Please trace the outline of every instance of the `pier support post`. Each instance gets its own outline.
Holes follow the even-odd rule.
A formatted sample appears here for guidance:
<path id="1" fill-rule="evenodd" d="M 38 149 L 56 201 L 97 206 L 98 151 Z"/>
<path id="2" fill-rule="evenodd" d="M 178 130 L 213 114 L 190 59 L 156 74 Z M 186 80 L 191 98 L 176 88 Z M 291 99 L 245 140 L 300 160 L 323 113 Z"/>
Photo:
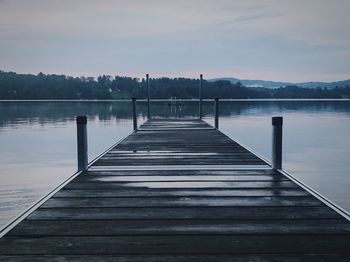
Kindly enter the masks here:
<path id="1" fill-rule="evenodd" d="M 283 118 L 281 117 L 272 117 L 273 134 L 272 137 L 272 169 L 276 170 L 278 169 L 282 169 L 282 132 Z"/>
<path id="2" fill-rule="evenodd" d="M 147 110 L 148 114 L 148 120 L 152 119 L 151 118 L 150 103 L 150 85 L 149 78 L 149 74 L 146 74 L 146 78 L 147 90 L 147 98 L 148 112 Z"/>
<path id="3" fill-rule="evenodd" d="M 133 121 L 133 128 L 135 132 L 137 129 L 137 119 L 136 104 L 136 98 L 134 97 L 132 97 L 132 105 Z"/>
<path id="4" fill-rule="evenodd" d="M 76 117 L 77 131 L 77 143 L 78 163 L 78 171 L 83 171 L 87 170 L 88 166 L 88 151 L 87 130 L 87 117 L 85 116 L 78 116 Z"/>
<path id="5" fill-rule="evenodd" d="M 202 90 L 203 76 L 204 75 L 200 74 L 199 90 L 199 118 L 202 119 Z"/>
<path id="6" fill-rule="evenodd" d="M 215 120 L 215 128 L 218 129 L 219 127 L 219 98 L 215 98 L 214 104 Z"/>

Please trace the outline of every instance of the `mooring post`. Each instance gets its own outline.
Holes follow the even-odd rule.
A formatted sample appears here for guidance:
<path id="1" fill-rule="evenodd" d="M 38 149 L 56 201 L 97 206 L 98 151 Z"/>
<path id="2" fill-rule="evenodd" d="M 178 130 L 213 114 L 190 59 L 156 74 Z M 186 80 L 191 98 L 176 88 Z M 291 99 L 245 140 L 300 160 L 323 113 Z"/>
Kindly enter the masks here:
<path id="1" fill-rule="evenodd" d="M 85 116 L 78 116 L 76 117 L 77 129 L 77 143 L 78 163 L 78 171 L 83 171 L 87 170 L 88 164 L 88 151 L 87 130 L 87 117 Z"/>
<path id="2" fill-rule="evenodd" d="M 281 117 L 272 117 L 273 134 L 272 137 L 272 166 L 273 170 L 282 169 L 282 132 L 283 118 Z"/>
<path id="3" fill-rule="evenodd" d="M 203 76 L 204 75 L 200 74 L 199 92 L 199 118 L 202 119 L 202 88 Z"/>
<path id="4" fill-rule="evenodd" d="M 146 74 L 146 80 L 147 88 L 147 92 L 148 96 L 147 94 L 148 111 L 148 120 L 152 119 L 151 118 L 150 103 L 150 85 L 149 78 L 149 74 Z"/>
<path id="5" fill-rule="evenodd" d="M 215 98 L 214 104 L 215 120 L 215 128 L 218 129 L 219 127 L 219 98 Z"/>
<path id="6" fill-rule="evenodd" d="M 137 129 L 137 119 L 136 104 L 136 98 L 134 97 L 132 97 L 132 109 L 133 113 L 132 111 L 133 115 L 133 126 L 135 132 Z"/>

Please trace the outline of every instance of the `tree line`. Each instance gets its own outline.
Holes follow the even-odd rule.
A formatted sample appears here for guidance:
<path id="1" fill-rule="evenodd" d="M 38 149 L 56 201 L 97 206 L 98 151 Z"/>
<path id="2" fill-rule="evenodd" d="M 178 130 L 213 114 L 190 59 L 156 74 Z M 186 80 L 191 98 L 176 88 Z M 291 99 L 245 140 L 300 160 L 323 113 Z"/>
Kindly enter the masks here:
<path id="1" fill-rule="evenodd" d="M 146 80 L 137 78 L 116 76 L 102 75 L 96 78 L 92 77 L 73 77 L 64 75 L 48 74 L 40 73 L 36 75 L 30 74 L 18 74 L 14 72 L 8 72 L 0 71 L 0 100 L 39 99 L 107 99 L 129 99 L 134 96 L 140 99 L 147 97 L 147 91 Z M 211 98 L 218 97 L 226 99 L 272 98 L 350 98 L 350 87 L 329 89 L 321 88 L 312 89 L 295 86 L 280 87 L 275 89 L 246 87 L 239 83 L 234 84 L 228 81 L 221 80 L 212 82 L 203 80 L 203 98 Z M 198 98 L 198 94 L 199 80 L 187 78 L 163 78 L 151 78 L 151 97 L 154 99 L 166 99 L 173 97 L 188 99 L 194 99 Z"/>

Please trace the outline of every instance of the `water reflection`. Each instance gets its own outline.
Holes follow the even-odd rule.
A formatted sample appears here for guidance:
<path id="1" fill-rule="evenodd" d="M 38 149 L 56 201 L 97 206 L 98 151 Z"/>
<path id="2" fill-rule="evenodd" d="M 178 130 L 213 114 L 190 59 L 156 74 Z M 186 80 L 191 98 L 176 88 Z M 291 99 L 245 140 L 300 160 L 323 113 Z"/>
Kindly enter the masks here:
<path id="1" fill-rule="evenodd" d="M 131 119 L 132 115 L 131 108 L 131 103 L 128 101 L 104 102 L 82 101 L 76 102 L 0 102 L 0 130 L 5 127 L 16 128 L 23 125 L 48 125 L 73 121 L 77 115 L 87 115 L 90 120 L 97 118 L 100 121 L 118 121 L 122 119 Z M 320 112 L 325 112 L 341 114 L 350 114 L 349 101 L 248 101 L 220 101 L 220 116 L 258 115 L 275 114 L 281 112 L 289 112 L 296 111 L 313 113 Z M 171 105 L 167 102 L 152 102 L 151 110 L 154 117 L 198 117 L 198 101 L 187 101 L 185 102 L 179 102 L 175 105 Z M 147 115 L 147 108 L 145 102 L 139 101 L 137 105 L 138 114 L 140 118 L 145 119 Z M 213 102 L 204 101 L 203 112 L 204 116 L 209 116 L 213 115 Z"/>
<path id="2" fill-rule="evenodd" d="M 116 103 L 94 102 L 16 102 L 8 102 L 4 103 L 0 103 L 0 109 L 1 113 L 0 120 L 0 127 L 9 127 L 14 128 L 23 125 L 50 125 L 56 123 L 66 123 L 74 120 L 76 115 L 87 115 L 90 120 L 97 118 L 101 121 L 107 121 L 131 118 L 131 107 L 130 103 L 120 102 Z M 142 106 L 140 109 L 143 110 Z"/>

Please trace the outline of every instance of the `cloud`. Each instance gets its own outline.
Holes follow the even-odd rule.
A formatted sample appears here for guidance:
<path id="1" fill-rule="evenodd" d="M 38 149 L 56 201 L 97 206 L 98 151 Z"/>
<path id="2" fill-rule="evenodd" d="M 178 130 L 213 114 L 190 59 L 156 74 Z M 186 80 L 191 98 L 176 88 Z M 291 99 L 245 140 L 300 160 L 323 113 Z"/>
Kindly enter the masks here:
<path id="1" fill-rule="evenodd" d="M 270 75 L 276 73 L 276 79 L 280 76 L 286 77 L 289 72 L 291 79 L 308 71 L 309 75 L 325 74 L 331 80 L 330 72 L 337 78 L 341 74 L 350 73 L 350 16 L 346 13 L 350 8 L 350 1 L 342 0 L 304 0 L 252 0 L 248 1 L 216 0 L 180 0 L 176 1 L 164 0 L 103 0 L 99 1 L 83 0 L 13 0 L 0 7 L 0 68 L 43 71 L 47 68 L 58 72 L 109 72 L 115 70 L 129 72 L 151 71 L 160 73 L 208 71 L 213 72 L 239 72 L 245 76 L 251 72 L 264 72 Z"/>
<path id="2" fill-rule="evenodd" d="M 254 22 L 258 22 L 265 19 L 269 19 L 275 17 L 277 17 L 277 15 L 274 16 L 262 14 L 255 14 L 251 15 L 244 15 L 231 19 L 225 21 L 217 24 L 218 26 L 227 25 L 240 25 L 249 23 Z"/>

